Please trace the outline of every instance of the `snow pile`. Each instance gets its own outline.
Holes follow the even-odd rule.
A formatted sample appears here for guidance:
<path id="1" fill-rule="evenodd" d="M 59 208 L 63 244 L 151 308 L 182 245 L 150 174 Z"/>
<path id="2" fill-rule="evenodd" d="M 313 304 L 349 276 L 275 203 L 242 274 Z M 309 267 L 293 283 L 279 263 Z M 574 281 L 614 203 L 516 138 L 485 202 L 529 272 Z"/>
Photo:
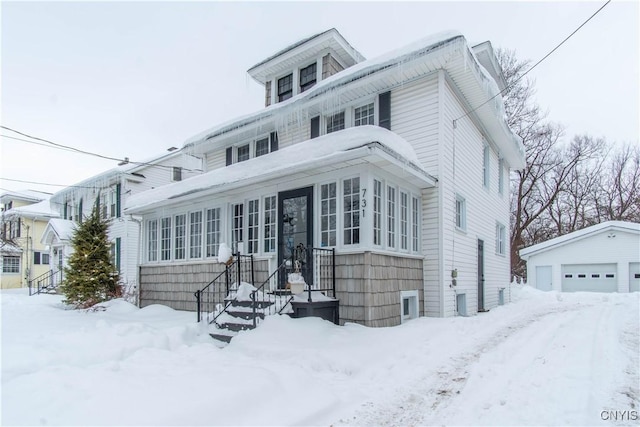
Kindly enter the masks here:
<path id="1" fill-rule="evenodd" d="M 225 264 L 230 260 L 232 259 L 232 250 L 223 242 L 224 243 L 220 243 L 218 251 L 218 262 L 224 264 Z"/>
<path id="2" fill-rule="evenodd" d="M 340 327 L 316 318 L 291 319 L 286 316 L 268 316 L 255 331 L 240 332 L 225 349 L 218 349 L 207 333 L 206 325 L 195 324 L 195 314 L 175 311 L 160 305 L 140 309 L 121 301 L 105 302 L 99 310 L 66 311 L 59 296 L 43 295 L 28 297 L 24 290 L 2 292 L 2 425 L 493 425 L 637 425 L 637 420 L 603 421 L 602 411 L 638 411 L 639 294 L 543 293 L 524 287 L 513 291 L 516 302 L 470 318 L 420 318 L 394 328 L 367 328 L 353 323 Z"/>

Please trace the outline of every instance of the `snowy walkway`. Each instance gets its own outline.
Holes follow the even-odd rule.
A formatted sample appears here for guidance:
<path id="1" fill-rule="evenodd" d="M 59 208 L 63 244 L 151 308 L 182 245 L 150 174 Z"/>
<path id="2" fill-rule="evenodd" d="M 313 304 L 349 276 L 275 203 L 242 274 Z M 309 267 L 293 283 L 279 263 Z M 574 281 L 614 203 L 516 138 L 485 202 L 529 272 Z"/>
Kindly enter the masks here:
<path id="1" fill-rule="evenodd" d="M 573 294 L 543 293 L 527 288 L 517 292 L 517 301 L 476 317 L 443 319 L 421 318 L 395 328 L 367 328 L 352 324 L 342 327 L 316 319 L 269 318 L 256 331 L 240 333 L 225 350 L 217 348 L 202 328 L 193 322 L 195 315 L 155 305 L 140 310 L 120 300 L 106 304 L 104 311 L 81 312 L 64 310 L 57 296 L 28 297 L 23 291 L 2 291 L 2 425 L 419 425 L 636 425 L 639 406 L 639 294 Z M 602 410 L 627 411 L 625 420 L 603 420 Z"/>

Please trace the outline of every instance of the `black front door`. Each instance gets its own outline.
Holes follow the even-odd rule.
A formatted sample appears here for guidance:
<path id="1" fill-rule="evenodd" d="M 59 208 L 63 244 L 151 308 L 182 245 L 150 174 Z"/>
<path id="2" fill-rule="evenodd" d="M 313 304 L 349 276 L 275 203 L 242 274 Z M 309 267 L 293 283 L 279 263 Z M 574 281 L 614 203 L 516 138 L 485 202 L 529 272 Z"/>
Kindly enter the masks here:
<path id="1" fill-rule="evenodd" d="M 301 272 L 307 284 L 312 285 L 312 258 L 311 254 L 313 243 L 313 186 L 278 193 L 278 265 L 287 260 L 287 271 L 295 271 L 297 260 Z M 279 285 L 283 287 L 287 277 L 282 277 Z"/>

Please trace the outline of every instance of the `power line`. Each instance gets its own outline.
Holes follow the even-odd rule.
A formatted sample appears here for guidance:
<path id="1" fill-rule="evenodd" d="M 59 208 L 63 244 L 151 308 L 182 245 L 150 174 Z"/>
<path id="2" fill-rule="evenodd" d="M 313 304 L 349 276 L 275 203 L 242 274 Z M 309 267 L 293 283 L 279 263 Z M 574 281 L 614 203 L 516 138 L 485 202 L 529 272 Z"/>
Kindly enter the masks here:
<path id="1" fill-rule="evenodd" d="M 472 110 L 463 115 L 458 118 L 453 120 L 454 123 L 459 120 L 469 115 L 488 103 L 494 99 L 499 95 L 510 89 L 536 67 L 553 53 L 576 33 L 611 2 L 611 0 L 607 0 L 607 2 L 603 5 L 570 34 L 561 42 L 557 45 L 549 52 L 518 78 L 502 90 L 497 93 L 493 96 Z"/>
<path id="2" fill-rule="evenodd" d="M 39 182 L 23 180 L 13 179 L 8 178 L 0 177 L 0 180 L 4 180 L 4 181 L 24 183 L 31 184 L 47 186 L 59 187 L 76 188 L 91 189 L 95 189 L 96 187 L 83 186 L 75 185 L 55 184 Z"/>
<path id="3" fill-rule="evenodd" d="M 127 158 L 122 159 L 108 156 L 79 149 L 74 147 L 61 144 L 42 138 L 36 137 L 11 128 L 6 126 L 0 125 L 1 128 L 35 140 L 44 142 L 53 146 L 53 147 L 67 151 L 71 151 L 104 159 L 109 160 L 117 161 L 122 164 L 130 164 L 143 166 L 156 167 L 173 170 L 174 166 L 156 164 L 145 162 L 139 162 L 131 161 Z M 25 140 L 5 135 L 1 135 L 3 136 L 21 141 L 35 143 L 35 142 Z M 194 172 L 203 172 L 199 169 L 193 170 L 195 169 L 181 168 L 185 171 Z M 40 145 L 47 145 L 43 144 L 37 144 Z"/>
<path id="4" fill-rule="evenodd" d="M 74 152 L 74 150 L 72 150 L 64 148 L 53 147 L 47 144 L 20 138 L 15 137 L 3 134 L 1 134 L 2 137 L 33 144 L 50 148 L 56 148 L 65 151 L 69 151 Z"/>

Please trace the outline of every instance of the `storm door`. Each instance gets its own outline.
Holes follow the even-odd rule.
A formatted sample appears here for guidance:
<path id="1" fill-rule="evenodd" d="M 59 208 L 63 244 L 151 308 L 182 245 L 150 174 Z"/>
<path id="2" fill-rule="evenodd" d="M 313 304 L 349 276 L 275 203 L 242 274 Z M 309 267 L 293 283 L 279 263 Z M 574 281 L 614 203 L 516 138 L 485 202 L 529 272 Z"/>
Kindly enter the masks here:
<path id="1" fill-rule="evenodd" d="M 308 187 L 278 193 L 278 265 L 281 265 L 283 261 L 287 260 L 287 272 L 293 272 L 298 267 L 307 284 L 313 285 L 312 266 L 313 228 L 313 187 Z M 287 275 L 283 275 L 279 281 L 279 286 L 284 287 Z"/>

